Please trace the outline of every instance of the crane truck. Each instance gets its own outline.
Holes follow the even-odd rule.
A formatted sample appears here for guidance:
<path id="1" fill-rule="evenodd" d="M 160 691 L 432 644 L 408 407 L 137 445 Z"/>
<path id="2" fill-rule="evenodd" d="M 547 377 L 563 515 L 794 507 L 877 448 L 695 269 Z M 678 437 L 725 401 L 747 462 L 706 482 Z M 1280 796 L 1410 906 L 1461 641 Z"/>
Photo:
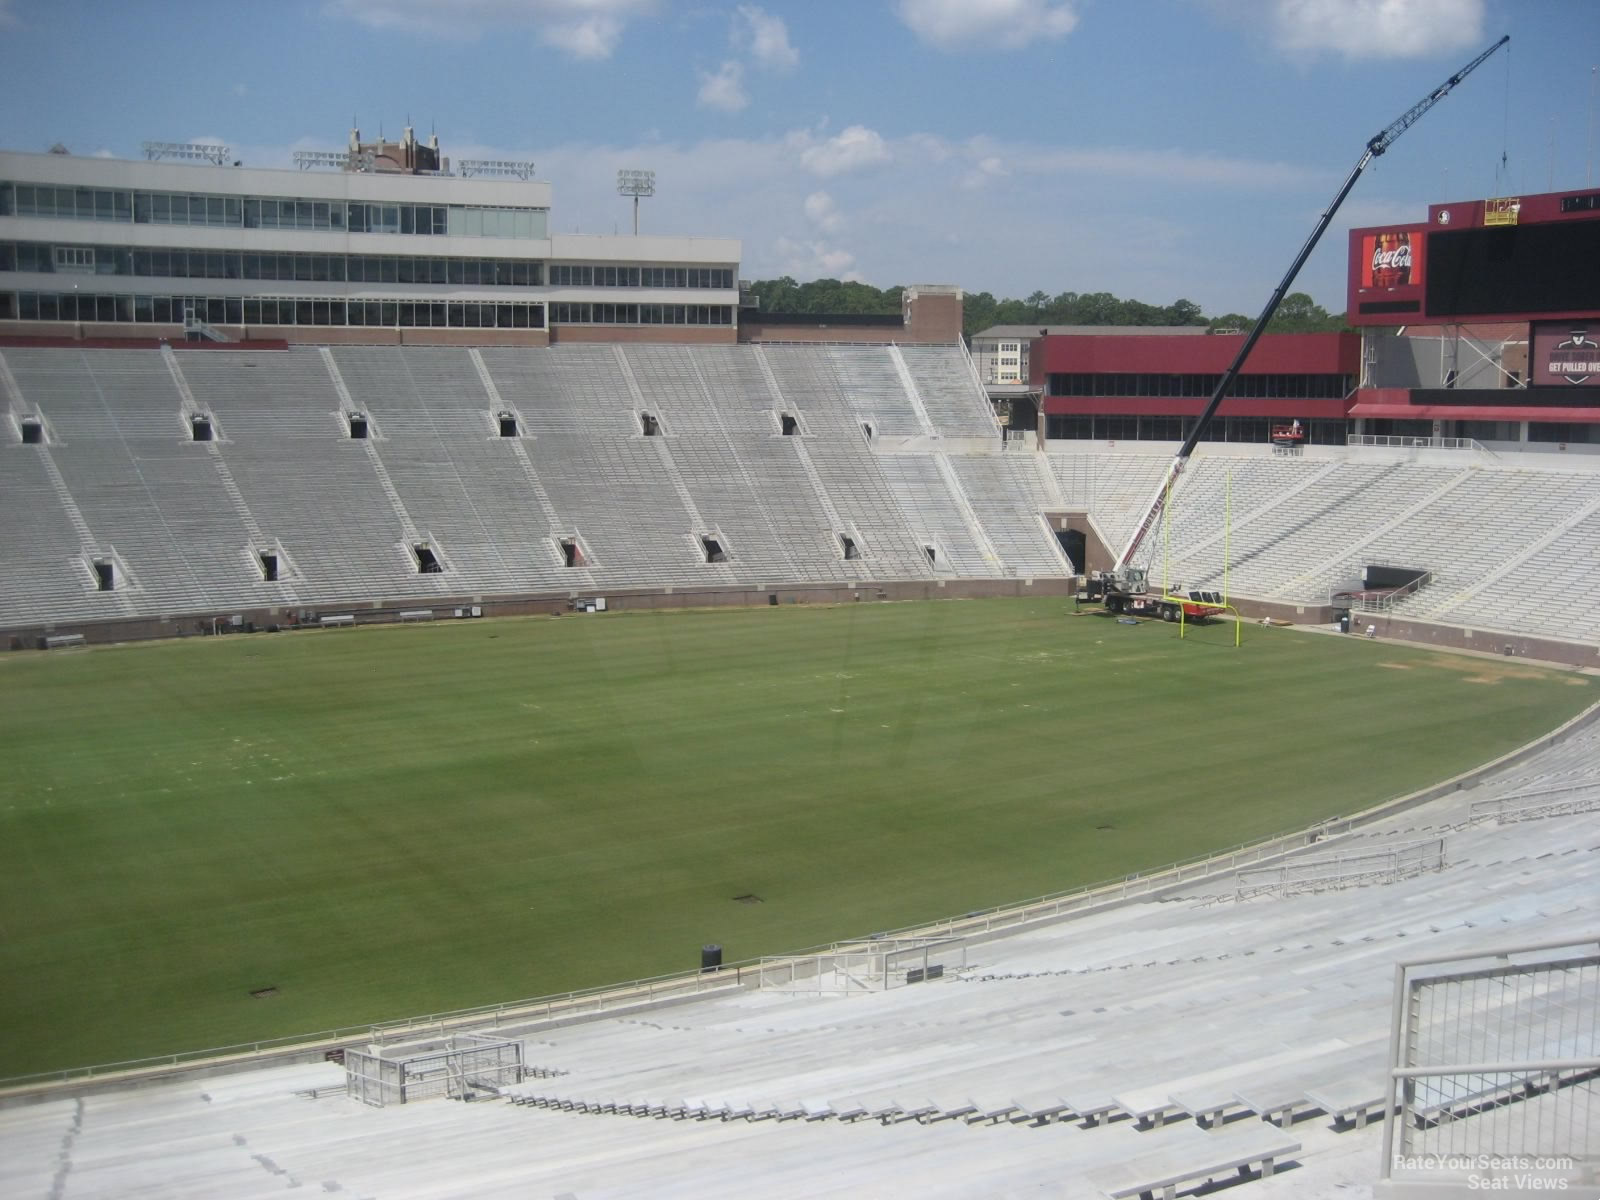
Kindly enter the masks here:
<path id="1" fill-rule="evenodd" d="M 1471 73 L 1510 40 L 1508 34 L 1489 47 L 1367 142 L 1364 152 L 1315 226 L 1218 383 L 1208 403 L 1168 467 L 1132 536 L 1110 570 L 1090 572 L 1081 598 L 1102 603 L 1108 611 L 1118 614 L 1157 616 L 1169 621 L 1202 620 L 1226 610 L 1226 597 L 1212 591 L 1189 591 L 1186 596 L 1150 591 L 1147 569 L 1132 564 L 1137 551 L 1164 511 L 1188 461 L 1237 378 L 1245 362 L 1299 272 L 1336 213 L 1372 159 L 1383 154 L 1395 140 Z"/>

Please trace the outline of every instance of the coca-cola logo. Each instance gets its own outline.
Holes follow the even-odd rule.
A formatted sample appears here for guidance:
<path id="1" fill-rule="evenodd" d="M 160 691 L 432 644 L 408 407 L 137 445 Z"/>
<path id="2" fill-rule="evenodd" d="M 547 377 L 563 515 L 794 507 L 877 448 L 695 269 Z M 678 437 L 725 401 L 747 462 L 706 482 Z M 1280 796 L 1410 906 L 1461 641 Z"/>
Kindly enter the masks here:
<path id="1" fill-rule="evenodd" d="M 1409 242 L 1390 249 L 1384 249 L 1380 246 L 1375 247 L 1372 259 L 1372 267 L 1373 271 L 1388 270 L 1409 270 L 1412 264 L 1411 248 Z"/>

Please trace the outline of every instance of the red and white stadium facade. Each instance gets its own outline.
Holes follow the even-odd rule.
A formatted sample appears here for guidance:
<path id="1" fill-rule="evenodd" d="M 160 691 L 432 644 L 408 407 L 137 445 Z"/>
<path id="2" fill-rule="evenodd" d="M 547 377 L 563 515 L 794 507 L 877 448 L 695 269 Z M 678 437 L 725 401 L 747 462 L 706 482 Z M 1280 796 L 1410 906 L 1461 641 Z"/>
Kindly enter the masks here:
<path id="1" fill-rule="evenodd" d="M 1355 229 L 1349 233 L 1347 320 L 1358 334 L 1266 334 L 1251 353 L 1238 384 L 1219 410 L 1220 440 L 1267 440 L 1284 421 L 1300 421 L 1310 442 L 1339 443 L 1356 433 L 1547 443 L 1565 449 L 1567 443 L 1600 444 L 1600 189 L 1432 205 L 1424 222 Z M 1210 390 L 1238 348 L 1241 335 L 1175 336 L 1176 330 L 1045 333 L 1030 342 L 1030 383 L 1040 400 L 1040 432 L 1046 437 L 1103 440 L 1176 438 L 1204 408 Z M 1395 352 L 1394 332 L 1429 343 Z"/>
<path id="2" fill-rule="evenodd" d="M 1495 341 L 1507 348 L 1499 387 L 1457 387 L 1446 377 L 1443 387 L 1409 389 L 1371 386 L 1358 389 L 1350 409 L 1351 418 L 1413 422 L 1508 422 L 1589 427 L 1600 425 L 1600 191 L 1590 190 L 1430 205 L 1426 223 L 1355 228 L 1349 235 L 1347 320 L 1354 326 L 1371 329 L 1403 327 L 1405 333 L 1445 338 L 1461 335 Z M 1587 441 L 1600 441 L 1600 433 L 1591 431 Z"/>

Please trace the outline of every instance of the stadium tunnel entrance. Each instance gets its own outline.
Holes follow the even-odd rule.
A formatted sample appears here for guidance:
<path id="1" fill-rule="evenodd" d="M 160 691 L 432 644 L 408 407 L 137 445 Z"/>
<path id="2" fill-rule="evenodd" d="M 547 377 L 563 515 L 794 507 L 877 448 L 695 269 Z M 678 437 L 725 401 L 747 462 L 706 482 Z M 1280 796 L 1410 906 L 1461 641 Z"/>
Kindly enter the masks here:
<path id="1" fill-rule="evenodd" d="M 1075 575 L 1084 576 L 1096 571 L 1109 570 L 1115 565 L 1115 555 L 1105 543 L 1084 511 L 1056 511 L 1043 514 L 1059 545 L 1070 561 Z"/>

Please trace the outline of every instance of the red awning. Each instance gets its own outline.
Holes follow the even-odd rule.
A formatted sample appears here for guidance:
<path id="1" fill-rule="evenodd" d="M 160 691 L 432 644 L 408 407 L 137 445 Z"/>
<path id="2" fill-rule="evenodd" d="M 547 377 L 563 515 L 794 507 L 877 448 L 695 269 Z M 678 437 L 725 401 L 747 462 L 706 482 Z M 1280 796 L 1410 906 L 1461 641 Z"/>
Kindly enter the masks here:
<path id="1" fill-rule="evenodd" d="M 1044 395 L 1041 408 L 1047 415 L 1148 416 L 1198 416 L 1206 406 L 1205 397 L 1089 397 Z M 1218 415 L 1224 417 L 1257 417 L 1286 422 L 1295 418 L 1306 420 L 1312 418 L 1342 420 L 1346 415 L 1346 402 L 1341 398 L 1251 398 L 1230 396 L 1223 401 Z"/>
<path id="2" fill-rule="evenodd" d="M 1515 406 L 1429 405 L 1372 403 L 1357 403 L 1349 409 L 1349 416 L 1353 418 L 1372 418 L 1430 420 L 1454 420 L 1600 424 L 1600 408 L 1529 407 Z"/>

